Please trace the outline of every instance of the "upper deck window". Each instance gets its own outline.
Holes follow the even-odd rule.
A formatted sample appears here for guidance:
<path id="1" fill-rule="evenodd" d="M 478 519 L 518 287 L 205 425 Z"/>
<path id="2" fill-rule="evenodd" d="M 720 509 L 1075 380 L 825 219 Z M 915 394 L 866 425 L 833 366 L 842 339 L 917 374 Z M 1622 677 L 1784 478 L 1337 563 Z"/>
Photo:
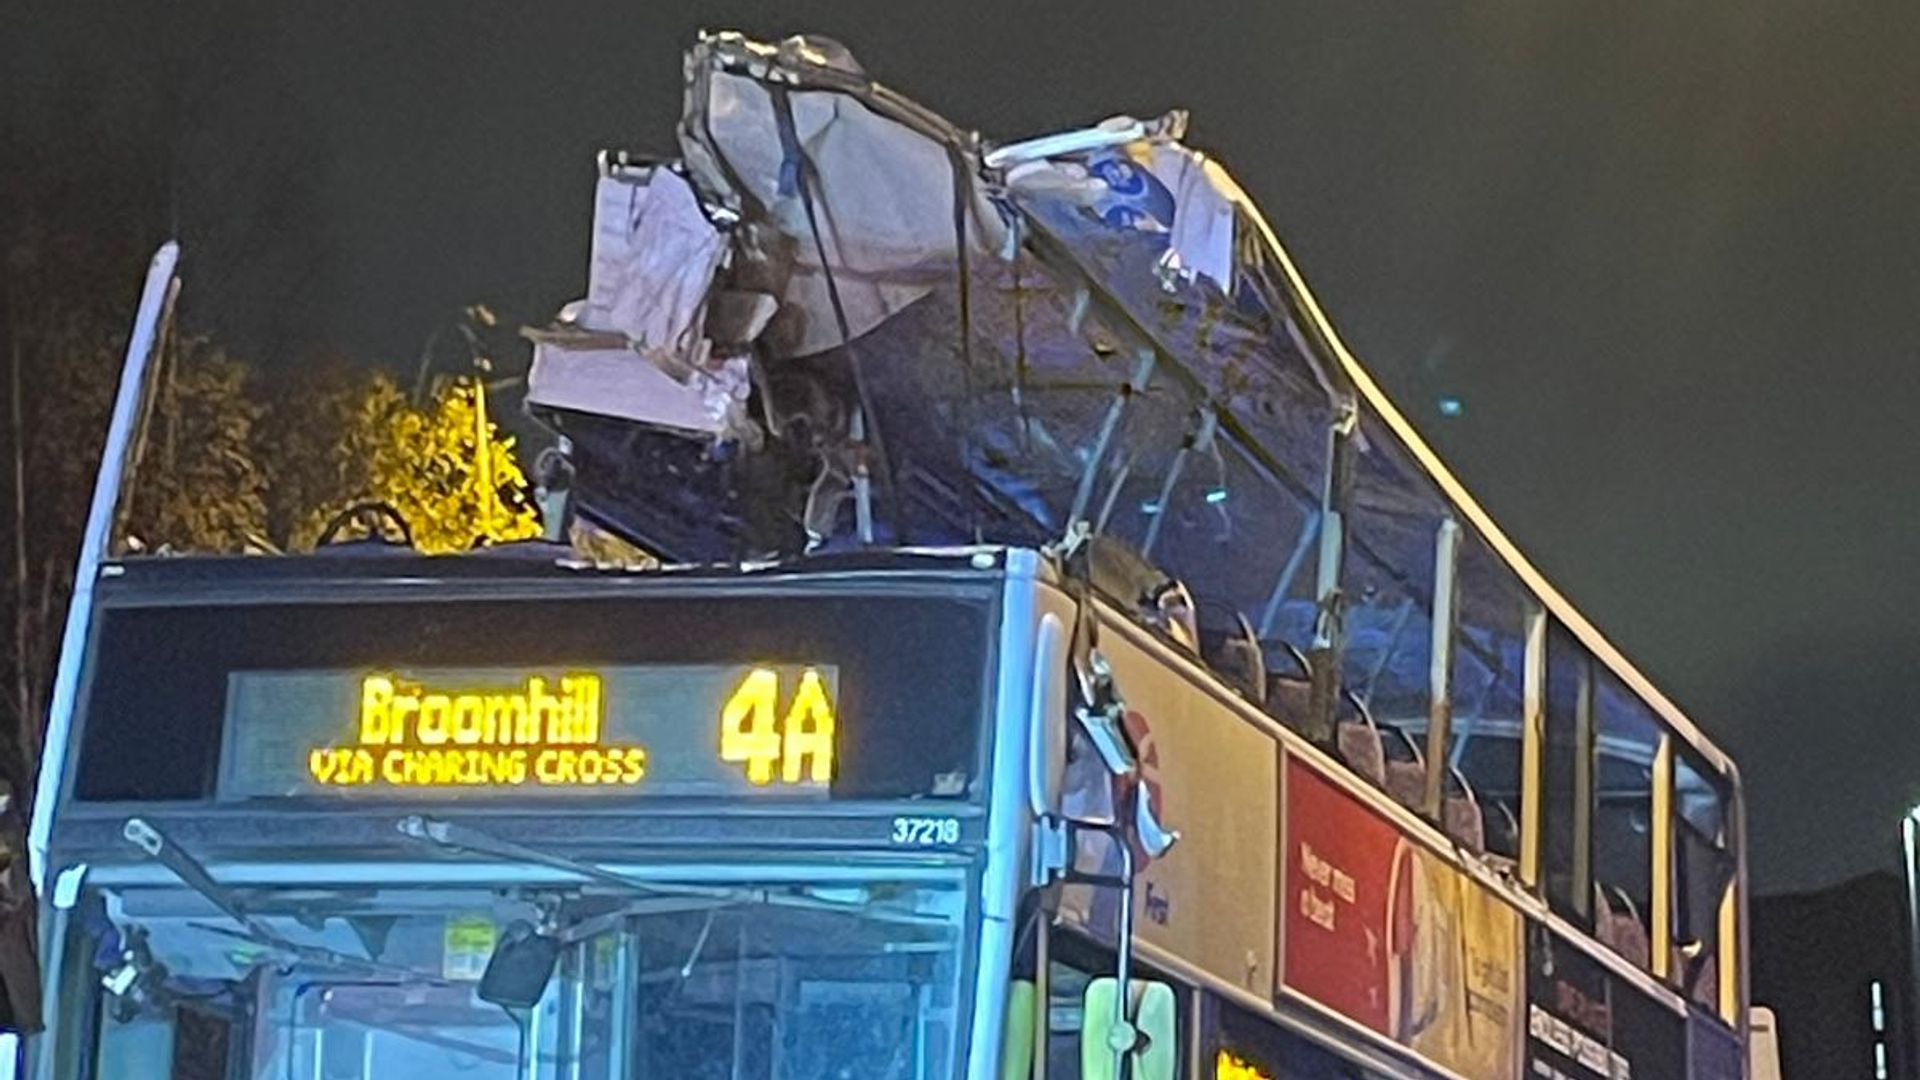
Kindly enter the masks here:
<path id="1" fill-rule="evenodd" d="M 1341 585 L 1345 602 L 1342 683 L 1366 703 L 1378 721 L 1422 728 L 1429 715 L 1436 552 L 1436 536 L 1451 514 L 1440 493 L 1383 425 L 1369 413 L 1362 425 L 1364 447 L 1356 453 L 1347 500 L 1347 549 Z"/>
<path id="2" fill-rule="evenodd" d="M 1461 544 L 1458 560 L 1458 617 L 1451 678 L 1452 744 L 1451 765 L 1459 771 L 1458 791 L 1449 791 L 1446 827 L 1456 838 L 1469 833 L 1480 838 L 1485 851 L 1505 860 L 1518 862 L 1520 842 L 1523 682 L 1528 621 L 1534 605 L 1513 573 L 1478 535 L 1469 534 Z"/>
<path id="3" fill-rule="evenodd" d="M 1595 912 L 1590 843 L 1593 808 L 1592 770 L 1594 661 L 1589 653 L 1562 624 L 1554 620 L 1547 634 L 1547 676 L 1542 788 L 1542 883 L 1547 899 L 1557 913 L 1585 929 L 1593 928 Z"/>
<path id="4" fill-rule="evenodd" d="M 1709 1010 L 1719 1009 L 1723 945 L 1723 918 L 1729 909 L 1736 870 L 1729 834 L 1726 782 L 1689 749 L 1676 754 L 1674 772 L 1673 858 L 1676 901 L 1673 916 L 1675 954 L 1671 980 L 1692 999 Z"/>
<path id="5" fill-rule="evenodd" d="M 1655 713 L 1610 672 L 1602 672 L 1596 685 L 1595 811 L 1592 842 L 1597 917 L 1595 934 L 1642 968 L 1652 968 L 1654 904 L 1653 874 L 1655 829 L 1666 827 L 1655 816 L 1655 769 L 1664 730 Z"/>

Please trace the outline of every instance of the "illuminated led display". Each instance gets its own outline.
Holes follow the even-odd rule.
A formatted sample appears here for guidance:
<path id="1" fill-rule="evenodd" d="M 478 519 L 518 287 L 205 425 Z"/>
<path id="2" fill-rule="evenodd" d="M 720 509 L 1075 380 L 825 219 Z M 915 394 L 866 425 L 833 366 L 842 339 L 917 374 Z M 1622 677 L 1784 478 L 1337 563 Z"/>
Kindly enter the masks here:
<path id="1" fill-rule="evenodd" d="M 548 679 L 538 676 L 527 678 L 524 687 L 506 691 L 434 691 L 378 673 L 361 680 L 360 744 L 491 745 L 592 744 L 599 742 L 601 681 L 596 674 L 566 674 L 550 691 Z"/>
<path id="2" fill-rule="evenodd" d="M 825 790 L 835 773 L 837 672 L 829 666 L 662 666 L 583 671 L 239 672 L 230 675 L 227 736 L 220 787 L 225 797 L 422 791 L 663 791 L 686 794 Z"/>
<path id="3" fill-rule="evenodd" d="M 763 787 L 775 781 L 774 766 L 779 764 L 781 782 L 794 785 L 806 778 L 819 783 L 831 780 L 834 760 L 834 711 L 818 672 L 810 668 L 802 674 L 796 692 L 780 720 L 775 722 L 780 690 L 776 672 L 762 668 L 752 671 L 728 700 L 721 717 L 720 752 L 724 761 L 743 763 L 749 783 Z"/>
<path id="4" fill-rule="evenodd" d="M 602 681 L 596 674 L 572 673 L 553 679 L 531 675 L 518 687 L 495 689 L 437 688 L 378 672 L 360 680 L 357 745 L 315 747 L 308 751 L 308 772 L 319 784 L 408 787 L 637 784 L 645 777 L 647 752 L 642 745 L 600 746 Z"/>

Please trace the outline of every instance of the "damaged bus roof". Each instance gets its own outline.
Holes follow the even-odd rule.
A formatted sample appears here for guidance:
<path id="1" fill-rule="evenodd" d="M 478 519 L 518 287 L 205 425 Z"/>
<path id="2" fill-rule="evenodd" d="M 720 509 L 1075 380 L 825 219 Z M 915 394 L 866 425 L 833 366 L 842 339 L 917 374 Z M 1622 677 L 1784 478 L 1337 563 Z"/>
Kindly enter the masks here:
<path id="1" fill-rule="evenodd" d="M 676 161 L 602 156 L 587 293 L 534 338 L 529 406 L 571 445 L 575 504 L 587 515 L 674 561 L 730 561 L 860 545 L 1052 544 L 1082 520 L 1186 583 L 1203 609 L 1245 617 L 1265 643 L 1309 641 L 1317 611 L 1314 568 L 1335 425 L 1354 432 L 1345 516 L 1348 665 L 1369 673 L 1365 692 L 1381 715 L 1410 716 L 1428 678 L 1425 654 L 1397 645 L 1426 639 L 1436 531 L 1449 520 L 1466 527 L 1459 557 L 1463 649 L 1491 697 L 1517 692 L 1523 645 L 1519 610 L 1533 596 L 1718 766 L 1731 767 L 1526 561 L 1433 454 L 1337 337 L 1267 222 L 1221 165 L 1184 142 L 1186 115 L 1112 119 L 1085 129 L 1003 144 L 962 129 L 872 80 L 840 45 L 815 37 L 770 44 L 717 33 L 689 50 Z"/>

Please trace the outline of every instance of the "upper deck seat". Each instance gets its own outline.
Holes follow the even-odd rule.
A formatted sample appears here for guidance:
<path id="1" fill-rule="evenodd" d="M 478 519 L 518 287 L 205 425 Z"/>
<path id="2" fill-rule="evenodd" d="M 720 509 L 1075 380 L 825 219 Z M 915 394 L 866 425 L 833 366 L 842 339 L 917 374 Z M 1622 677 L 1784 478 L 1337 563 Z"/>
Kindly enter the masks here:
<path id="1" fill-rule="evenodd" d="M 1384 788 L 1386 784 L 1386 758 L 1380 735 L 1370 722 L 1361 719 L 1343 718 L 1335 724 L 1336 745 L 1339 755 L 1346 765 L 1377 788 Z"/>
<path id="2" fill-rule="evenodd" d="M 1476 854 L 1484 854 L 1486 850 L 1486 836 L 1485 821 L 1476 795 L 1461 773 L 1456 769 L 1450 769 L 1448 790 L 1443 803 L 1442 824 L 1444 831 L 1463 848 Z"/>
<path id="3" fill-rule="evenodd" d="M 1422 752 L 1405 731 L 1390 724 L 1383 728 L 1376 726 L 1385 743 L 1391 743 L 1386 752 L 1384 788 L 1392 798 L 1406 808 L 1418 811 L 1424 801 L 1426 768 Z"/>
<path id="4" fill-rule="evenodd" d="M 1267 678 L 1265 704 L 1267 711 L 1285 726 L 1297 731 L 1303 728 L 1311 706 L 1311 685 L 1309 680 L 1303 677 L 1278 674 L 1269 674 Z"/>
<path id="5" fill-rule="evenodd" d="M 1604 887 L 1595 882 L 1595 937 L 1642 970 L 1650 970 L 1652 949 L 1648 929 L 1631 899 L 1621 889 Z"/>

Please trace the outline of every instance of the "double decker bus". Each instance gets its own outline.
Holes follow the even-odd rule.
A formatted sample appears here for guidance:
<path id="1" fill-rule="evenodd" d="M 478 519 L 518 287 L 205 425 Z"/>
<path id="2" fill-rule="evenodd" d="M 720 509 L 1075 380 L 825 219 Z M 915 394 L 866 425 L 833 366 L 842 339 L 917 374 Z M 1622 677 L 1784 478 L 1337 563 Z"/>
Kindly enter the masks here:
<path id="1" fill-rule="evenodd" d="M 527 405 L 560 439 L 542 486 L 546 539 L 433 558 L 375 537 L 294 556 L 135 556 L 116 548 L 111 528 L 174 253 L 158 259 L 134 333 L 68 631 L 33 824 L 45 1026 L 26 1043 L 25 1074 L 40 1078 L 678 1078 L 820 1080 L 1750 1077 L 1742 795 L 1736 767 L 1520 556 L 1340 342 L 1268 226 L 1217 164 L 1186 147 L 1177 115 L 992 146 L 873 82 L 831 43 L 717 36 L 693 49 L 678 163 L 602 159 L 590 297 L 537 341 Z M 599 565 L 565 546 L 571 517 L 661 554 L 658 568 Z"/>

